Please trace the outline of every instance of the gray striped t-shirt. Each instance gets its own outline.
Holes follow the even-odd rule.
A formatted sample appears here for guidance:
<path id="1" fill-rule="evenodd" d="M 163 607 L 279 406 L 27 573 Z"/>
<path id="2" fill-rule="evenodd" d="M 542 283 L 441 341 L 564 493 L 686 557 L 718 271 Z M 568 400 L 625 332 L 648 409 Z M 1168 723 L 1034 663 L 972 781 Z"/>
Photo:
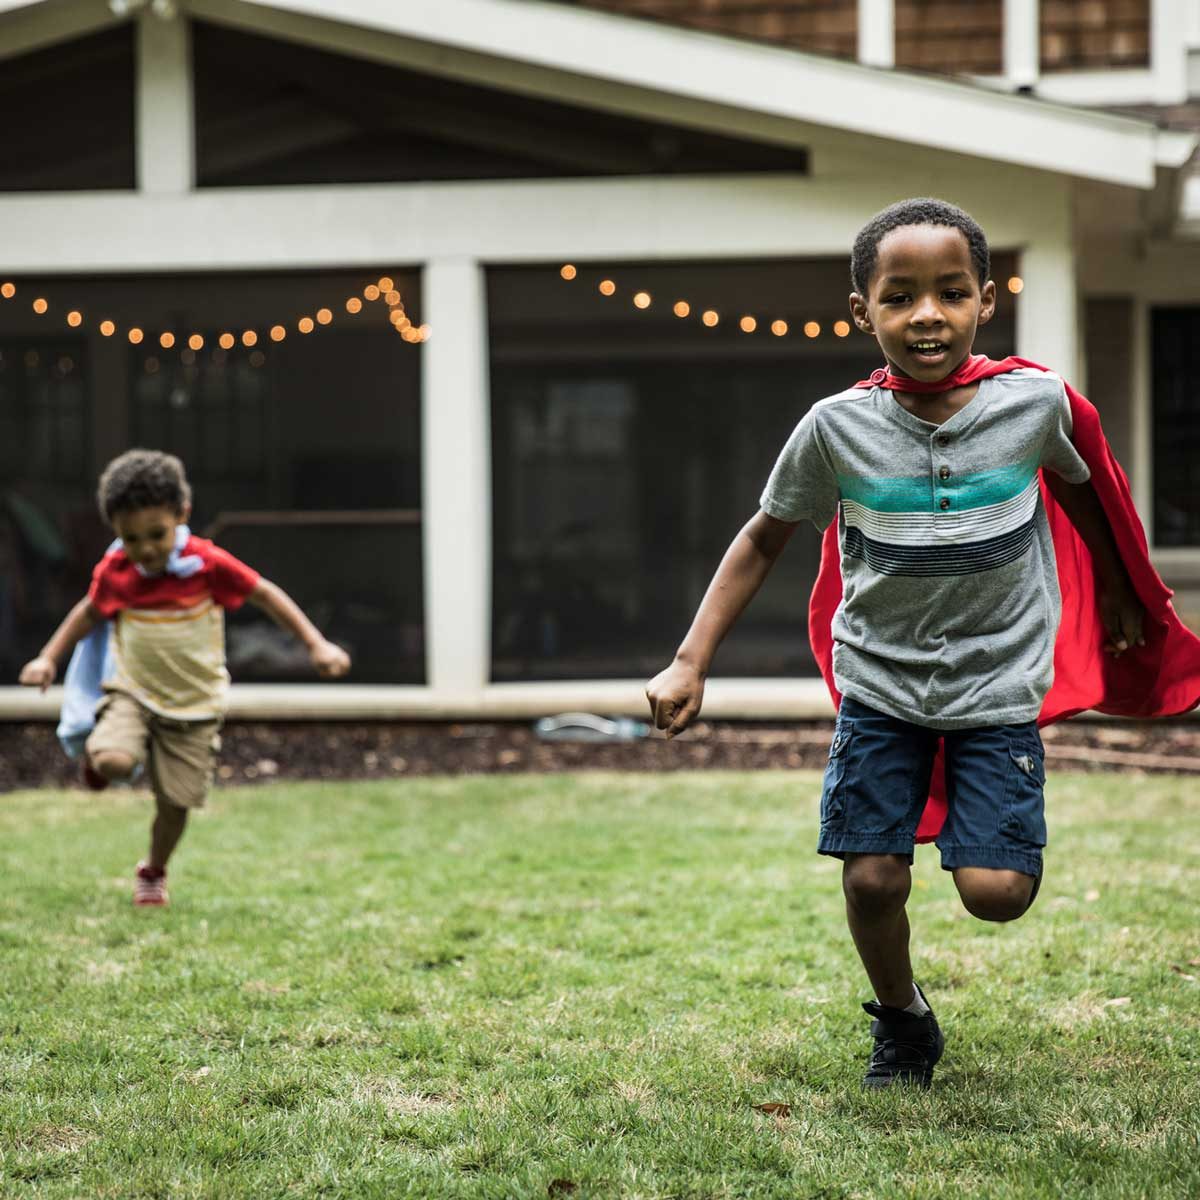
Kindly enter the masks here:
<path id="1" fill-rule="evenodd" d="M 1035 720 L 1053 677 L 1053 651 L 1061 609 L 1053 545 L 1040 493 L 1038 472 L 1043 466 L 1076 484 L 1091 476 L 1070 440 L 1071 414 L 1063 383 L 1052 373 L 1025 368 L 981 380 L 976 397 L 940 426 L 923 420 L 904 409 L 890 391 L 876 387 L 850 390 L 817 403 L 799 423 L 780 455 L 761 499 L 762 511 L 787 522 L 808 519 L 822 529 L 837 515 L 844 595 L 832 622 L 834 680 L 842 694 L 916 724 L 945 730 Z"/>

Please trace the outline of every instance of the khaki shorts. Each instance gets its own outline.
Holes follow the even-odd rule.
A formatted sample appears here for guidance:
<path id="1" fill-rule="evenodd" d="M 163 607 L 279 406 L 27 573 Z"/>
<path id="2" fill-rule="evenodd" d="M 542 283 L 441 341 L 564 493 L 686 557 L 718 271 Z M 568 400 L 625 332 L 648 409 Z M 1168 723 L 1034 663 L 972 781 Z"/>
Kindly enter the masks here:
<path id="1" fill-rule="evenodd" d="M 212 781 L 216 754 L 220 747 L 219 731 L 222 723 L 219 719 L 182 721 L 165 718 L 154 713 L 123 692 L 114 691 L 107 694 L 98 704 L 96 725 L 85 743 L 89 757 L 108 751 L 129 755 L 136 764 L 144 764 L 155 798 L 182 808 L 203 808 Z"/>

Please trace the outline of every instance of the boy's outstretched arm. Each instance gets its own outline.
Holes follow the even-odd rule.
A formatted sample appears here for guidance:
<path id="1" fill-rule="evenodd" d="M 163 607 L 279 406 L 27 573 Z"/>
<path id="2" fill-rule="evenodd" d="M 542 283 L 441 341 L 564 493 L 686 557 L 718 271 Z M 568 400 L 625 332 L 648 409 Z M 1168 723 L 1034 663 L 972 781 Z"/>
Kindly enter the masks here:
<path id="1" fill-rule="evenodd" d="M 1090 551 L 1099 582 L 1099 601 L 1101 616 L 1110 637 L 1105 651 L 1116 657 L 1132 646 L 1144 644 L 1143 631 L 1144 609 L 1135 592 L 1118 550 L 1109 521 L 1091 483 L 1072 484 L 1053 472 L 1047 470 L 1044 475 L 1048 488 L 1066 513 Z"/>
<path id="2" fill-rule="evenodd" d="M 246 599 L 264 612 L 281 627 L 291 633 L 306 646 L 313 664 L 321 675 L 327 677 L 338 677 L 346 674 L 350 667 L 350 659 L 346 651 L 326 639 L 291 598 L 280 587 L 265 579 L 261 579 Z"/>
<path id="3" fill-rule="evenodd" d="M 26 686 L 37 686 L 44 692 L 54 681 L 57 676 L 58 663 L 103 619 L 86 596 L 74 606 L 36 657 L 24 665 L 19 676 L 19 684 Z"/>
<path id="4" fill-rule="evenodd" d="M 700 711 L 706 677 L 717 648 L 743 610 L 758 591 L 796 527 L 796 523 L 783 522 L 760 510 L 740 531 L 727 550 L 701 602 L 691 626 L 671 665 L 650 681 L 645 690 L 656 728 L 666 730 L 668 739 L 683 731 Z"/>

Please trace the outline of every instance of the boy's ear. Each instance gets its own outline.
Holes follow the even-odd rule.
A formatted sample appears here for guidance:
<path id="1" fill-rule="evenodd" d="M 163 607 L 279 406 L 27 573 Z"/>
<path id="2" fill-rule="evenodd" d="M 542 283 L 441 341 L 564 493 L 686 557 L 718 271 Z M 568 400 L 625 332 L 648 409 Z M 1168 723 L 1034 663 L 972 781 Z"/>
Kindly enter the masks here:
<path id="1" fill-rule="evenodd" d="M 996 307 L 996 288 L 993 280 L 988 280 L 981 290 L 981 305 L 977 324 L 982 325 L 988 323 L 994 315 Z"/>
<path id="2" fill-rule="evenodd" d="M 866 299 L 856 292 L 851 292 L 849 299 L 849 305 L 855 324 L 860 331 L 869 334 L 874 334 L 874 329 L 869 317 Z"/>

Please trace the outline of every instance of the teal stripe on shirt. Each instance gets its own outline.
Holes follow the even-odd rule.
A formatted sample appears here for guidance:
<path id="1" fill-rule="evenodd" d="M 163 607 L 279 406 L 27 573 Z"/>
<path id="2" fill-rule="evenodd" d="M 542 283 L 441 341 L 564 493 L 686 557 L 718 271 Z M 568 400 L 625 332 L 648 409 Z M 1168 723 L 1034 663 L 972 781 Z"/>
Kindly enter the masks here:
<path id="1" fill-rule="evenodd" d="M 842 496 L 879 513 L 927 512 L 934 506 L 934 481 L 929 477 L 860 477 L 838 474 L 838 486 Z M 938 486 L 938 496 L 950 496 L 954 511 L 965 511 L 1005 502 L 1020 494 L 1027 486 L 1038 470 L 1038 459 L 1030 458 L 1017 464 L 951 478 Z"/>

